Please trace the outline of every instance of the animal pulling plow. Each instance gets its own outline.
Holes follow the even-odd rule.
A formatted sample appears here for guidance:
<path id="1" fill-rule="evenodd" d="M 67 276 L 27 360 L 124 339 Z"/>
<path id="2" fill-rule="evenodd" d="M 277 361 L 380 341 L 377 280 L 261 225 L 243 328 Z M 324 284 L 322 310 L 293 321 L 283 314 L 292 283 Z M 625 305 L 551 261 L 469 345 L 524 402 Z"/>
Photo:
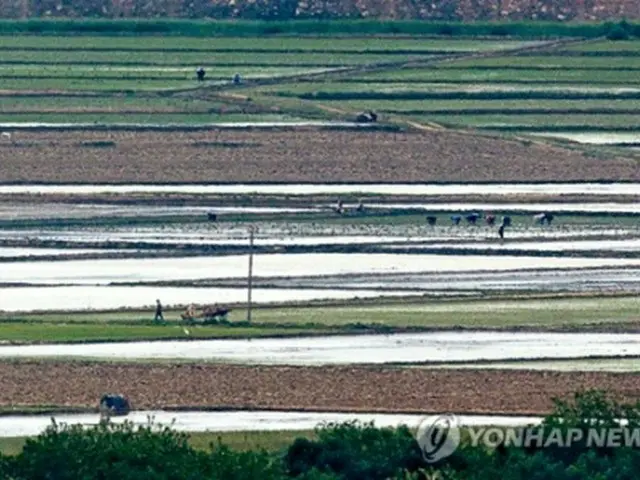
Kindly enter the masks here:
<path id="1" fill-rule="evenodd" d="M 204 325 L 209 324 L 215 324 L 229 320 L 228 319 L 228 315 L 231 311 L 231 309 L 226 308 L 215 305 L 204 306 L 200 312 L 195 311 L 195 306 L 190 305 L 185 312 L 181 314 L 182 321 L 191 325 L 200 323 Z"/>

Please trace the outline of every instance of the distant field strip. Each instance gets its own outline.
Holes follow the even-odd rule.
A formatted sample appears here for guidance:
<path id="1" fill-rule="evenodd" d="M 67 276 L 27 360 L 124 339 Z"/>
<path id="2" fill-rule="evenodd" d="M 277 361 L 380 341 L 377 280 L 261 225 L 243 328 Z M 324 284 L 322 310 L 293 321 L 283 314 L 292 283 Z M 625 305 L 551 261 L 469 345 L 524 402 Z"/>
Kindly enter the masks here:
<path id="1" fill-rule="evenodd" d="M 235 74 L 246 80 L 329 73 L 335 69 L 396 64 L 412 60 L 431 60 L 446 55 L 497 51 L 535 45 L 540 42 L 493 40 L 414 38 L 264 38 L 120 37 L 3 36 L 0 42 L 0 122 L 88 123 L 199 123 L 257 121 L 294 121 L 302 118 L 323 119 L 327 114 L 300 109 L 294 101 L 282 98 L 264 103 L 216 99 L 209 92 L 199 93 L 199 87 L 230 85 Z M 59 95 L 73 92 L 91 92 L 95 97 L 72 98 Z M 195 72 L 199 65 L 206 69 L 205 83 L 197 82 Z M 182 91 L 184 98 L 169 98 Z M 24 95 L 40 93 L 30 99 Z M 188 101 L 189 97 L 207 99 Z"/>
<path id="2" fill-rule="evenodd" d="M 513 99 L 556 99 L 561 100 L 572 99 L 576 100 L 617 99 L 640 99 L 640 90 L 622 91 L 624 92 L 552 91 L 536 90 L 538 91 L 450 91 L 428 92 L 412 91 L 390 92 L 320 92 L 297 95 L 291 95 L 286 92 L 279 92 L 278 95 L 285 97 L 290 96 L 313 100 L 316 99 L 325 101 L 332 100 L 410 100 L 463 99 L 476 100 Z"/>
<path id="3" fill-rule="evenodd" d="M 141 36 L 136 37 L 44 36 L 1 36 L 0 41 L 0 50 L 31 49 L 44 50 L 78 50 L 115 51 L 119 50 L 174 51 L 233 51 L 274 52 L 284 51 L 295 53 L 302 51 L 367 53 L 371 51 L 383 51 L 388 54 L 395 51 L 476 52 L 509 49 L 538 44 L 537 42 L 506 40 L 441 39 L 415 37 L 411 38 L 375 37 L 358 38 L 330 37 L 324 38 L 274 37 L 231 37 L 209 38 Z"/>
<path id="4" fill-rule="evenodd" d="M 602 57 L 586 58 L 580 57 L 546 56 L 542 55 L 532 56 L 512 55 L 508 56 L 470 59 L 457 61 L 455 66 L 468 68 L 477 67 L 486 67 L 493 68 L 500 67 L 507 68 L 522 67 L 529 68 L 533 65 L 536 68 L 564 68 L 579 69 L 602 68 L 606 69 L 623 68 L 636 68 L 640 67 L 640 56 L 630 57 Z"/>
<path id="5" fill-rule="evenodd" d="M 591 42 L 584 44 L 578 44 L 566 46 L 561 49 L 561 51 L 582 52 L 587 51 L 604 53 L 619 52 L 632 51 L 640 54 L 640 41 L 636 40 L 619 41 L 613 42 L 605 40 L 596 42 Z"/>
<path id="6" fill-rule="evenodd" d="M 18 66 L 0 67 L 0 78 L 7 79 L 25 79 L 29 80 L 54 79 L 86 79 L 90 80 L 101 79 L 126 80 L 152 80 L 167 81 L 176 80 L 193 82 L 195 78 L 195 69 L 190 67 L 146 67 L 90 66 L 73 68 L 57 66 L 49 67 L 36 67 L 28 64 L 27 66 Z M 249 73 L 243 76 L 247 78 L 264 76 L 291 75 L 303 73 L 321 72 L 328 69 L 320 67 L 313 69 L 294 67 L 256 67 Z M 216 67 L 207 76 L 207 80 L 224 80 L 229 81 L 238 70 L 233 67 Z"/>
<path id="7" fill-rule="evenodd" d="M 587 130 L 591 127 L 628 127 L 632 126 L 640 128 L 640 113 L 632 115 L 618 114 L 602 114 L 580 115 L 548 112 L 539 114 L 513 115 L 508 117 L 508 123 L 514 126 L 547 126 L 551 127 L 566 126 L 577 126 Z M 468 115 L 432 115 L 416 118 L 425 120 L 429 119 L 436 122 L 446 124 L 463 124 L 473 126 L 501 126 L 507 124 L 504 114 L 475 116 L 473 113 Z"/>
<path id="8" fill-rule="evenodd" d="M 534 51 L 508 52 L 494 56 L 454 60 L 426 67 L 408 66 L 398 69 L 340 78 L 335 81 L 281 84 L 256 90 L 261 94 L 283 98 L 290 97 L 321 103 L 329 108 L 340 108 L 354 111 L 373 110 L 383 115 L 404 116 L 407 120 L 439 124 L 452 127 L 468 127 L 527 132 L 566 129 L 572 131 L 634 131 L 640 129 L 640 41 L 617 42 L 603 41 Z"/>
<path id="9" fill-rule="evenodd" d="M 512 111 L 518 111 L 524 109 L 533 109 L 549 111 L 557 110 L 561 111 L 595 109 L 635 110 L 640 108 L 640 99 L 616 100 L 590 100 L 586 102 L 582 100 L 524 99 L 518 100 L 514 99 L 498 100 L 444 100 L 431 99 L 423 102 L 407 100 L 369 100 L 328 101 L 323 103 L 332 106 L 341 106 L 349 108 L 360 108 L 375 109 L 382 111 L 410 112 L 415 111 L 437 111 L 444 110 L 451 111 L 488 110 L 486 111 L 498 110 L 502 113 L 508 114 Z"/>
<path id="10" fill-rule="evenodd" d="M 264 67 L 285 66 L 343 66 L 394 61 L 398 60 L 397 56 L 384 55 L 317 53 L 292 54 L 268 53 L 256 53 L 248 52 L 239 54 L 233 53 L 187 53 L 122 51 L 106 52 L 77 51 L 57 52 L 53 54 L 45 50 L 31 52 L 0 51 L 0 64 L 11 65 L 113 65 L 159 66 L 166 65 L 192 66 L 194 71 L 197 66 L 202 65 L 213 69 L 217 66 L 227 67 L 232 66 Z M 426 55 L 406 55 L 407 59 L 418 57 L 422 58 Z"/>
<path id="11" fill-rule="evenodd" d="M 304 119 L 290 115 L 282 114 L 245 114 L 241 113 L 217 114 L 183 112 L 161 113 L 163 112 L 139 113 L 113 112 L 91 113 L 61 112 L 57 113 L 5 114 L 0 112 L 0 121 L 5 122 L 46 123 L 90 123 L 107 124 L 111 123 L 126 124 L 203 124 L 236 122 L 240 123 L 247 122 L 258 123 L 303 121 Z"/>
<path id="12" fill-rule="evenodd" d="M 78 110 L 107 109 L 113 111 L 140 109 L 156 110 L 161 112 L 170 109 L 189 110 L 200 110 L 216 108 L 232 108 L 227 104 L 221 101 L 205 101 L 191 98 L 133 95 L 123 95 L 108 97 L 101 96 L 93 97 L 58 97 L 54 96 L 46 97 L 0 96 L 0 112 L 5 113 L 12 110 L 16 110 L 25 112 L 39 110 Z M 250 108 L 246 106 L 239 106 L 236 108 Z"/>

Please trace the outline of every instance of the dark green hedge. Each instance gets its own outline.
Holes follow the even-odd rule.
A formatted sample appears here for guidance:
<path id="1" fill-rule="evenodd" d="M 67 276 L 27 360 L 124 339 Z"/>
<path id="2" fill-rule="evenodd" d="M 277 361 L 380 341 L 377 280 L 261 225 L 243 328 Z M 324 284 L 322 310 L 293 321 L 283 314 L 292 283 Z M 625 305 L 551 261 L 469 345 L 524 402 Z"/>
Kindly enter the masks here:
<path id="1" fill-rule="evenodd" d="M 613 39 L 622 39 L 640 35 L 640 23 L 619 22 L 591 23 L 519 22 L 487 22 L 479 23 L 435 22 L 414 20 L 400 21 L 366 20 L 308 20 L 304 19 L 271 21 L 229 20 L 214 21 L 173 19 L 142 20 L 138 19 L 45 19 L 11 20 L 0 20 L 0 35 L 25 34 L 86 35 L 170 35 L 204 37 L 225 36 L 316 35 L 373 35 L 388 34 L 461 36 L 474 37 L 479 36 L 533 38 L 577 37 L 592 38 L 608 36 Z"/>

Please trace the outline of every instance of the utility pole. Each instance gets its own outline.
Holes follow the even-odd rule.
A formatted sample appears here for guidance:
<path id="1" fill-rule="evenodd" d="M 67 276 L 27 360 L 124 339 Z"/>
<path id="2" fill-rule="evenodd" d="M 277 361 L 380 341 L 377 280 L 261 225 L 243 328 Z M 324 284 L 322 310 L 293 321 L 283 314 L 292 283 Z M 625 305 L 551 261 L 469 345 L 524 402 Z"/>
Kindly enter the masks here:
<path id="1" fill-rule="evenodd" d="M 251 323 L 252 303 L 252 281 L 253 259 L 254 230 L 254 226 L 250 226 L 249 230 L 250 236 L 249 260 L 248 275 L 248 290 L 247 313 L 247 321 Z"/>

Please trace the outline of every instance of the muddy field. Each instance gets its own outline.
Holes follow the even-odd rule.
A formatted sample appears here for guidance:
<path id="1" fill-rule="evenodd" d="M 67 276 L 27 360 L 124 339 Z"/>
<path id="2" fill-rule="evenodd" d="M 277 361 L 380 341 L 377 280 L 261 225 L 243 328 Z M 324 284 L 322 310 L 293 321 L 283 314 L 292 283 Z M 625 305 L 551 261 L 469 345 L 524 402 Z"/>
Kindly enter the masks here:
<path id="1" fill-rule="evenodd" d="M 540 415 L 550 412 L 552 397 L 569 395 L 582 388 L 598 388 L 606 390 L 624 401 L 634 402 L 640 394 L 640 377 L 632 374 L 559 372 L 437 370 L 349 367 L 269 367 L 198 365 L 115 365 L 80 362 L 75 363 L 14 363 L 2 362 L 0 366 L 0 406 L 53 405 L 71 407 L 95 407 L 98 399 L 105 391 L 117 391 L 129 395 L 136 409 L 158 409 L 174 407 L 268 409 L 305 409 L 319 411 L 420 412 L 495 413 Z"/>
<path id="2" fill-rule="evenodd" d="M 88 205 L 97 208 L 131 208 L 148 206 L 169 208 L 187 206 L 196 207 L 206 207 L 210 210 L 227 206 L 260 208 L 261 207 L 294 209 L 299 208 L 308 208 L 319 205 L 335 205 L 337 194 L 311 195 L 297 196 L 291 195 L 241 194 L 212 194 L 164 193 L 160 196 L 154 193 L 89 193 L 85 194 L 67 193 L 13 193 L 5 194 L 0 187 L 0 212 L 12 209 L 13 214 L 23 216 L 31 209 L 37 212 L 54 211 L 61 217 L 67 216 L 79 205 Z M 576 204 L 614 203 L 621 206 L 637 204 L 639 196 L 631 194 L 563 194 L 552 190 L 544 194 L 528 193 L 509 193 L 508 196 L 496 194 L 408 195 L 400 194 L 394 195 L 364 194 L 360 195 L 340 194 L 350 207 L 349 202 L 356 204 L 361 199 L 366 199 L 366 204 L 393 205 L 428 201 L 432 209 L 441 208 L 441 204 L 462 203 L 516 203 L 561 202 L 567 205 Z"/>
<path id="3" fill-rule="evenodd" d="M 11 138 L 0 141 L 0 182 L 338 182 L 539 181 L 640 180 L 640 171 L 637 160 L 618 158 L 595 158 L 576 151 L 527 142 L 498 140 L 482 136 L 436 131 L 409 133 L 320 130 L 307 128 L 293 131 L 277 131 L 133 132 L 14 132 Z"/>

